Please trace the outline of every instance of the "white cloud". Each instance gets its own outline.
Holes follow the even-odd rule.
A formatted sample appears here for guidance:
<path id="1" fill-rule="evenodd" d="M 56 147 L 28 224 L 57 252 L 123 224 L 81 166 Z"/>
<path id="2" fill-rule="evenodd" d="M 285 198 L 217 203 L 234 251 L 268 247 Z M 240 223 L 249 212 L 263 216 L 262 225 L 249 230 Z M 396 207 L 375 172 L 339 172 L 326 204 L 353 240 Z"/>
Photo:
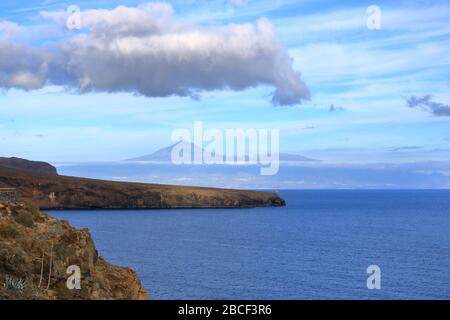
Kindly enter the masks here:
<path id="1" fill-rule="evenodd" d="M 47 66 L 47 61 L 44 53 L 37 49 L 20 44 L 0 40 L 0 88 L 10 89 L 11 88 L 19 88 L 27 90 L 37 89 L 43 86 L 46 82 Z"/>
<path id="2" fill-rule="evenodd" d="M 204 91 L 222 89 L 241 90 L 262 85 L 275 87 L 272 99 L 273 105 L 294 105 L 309 97 L 309 93 L 298 72 L 294 71 L 288 52 L 281 44 L 271 22 L 263 18 L 252 23 L 205 27 L 177 19 L 170 4 L 151 3 L 134 7 L 120 6 L 112 10 L 87 10 L 80 13 L 83 31 L 67 37 L 57 45 L 35 48 L 17 45 L 11 54 L 9 42 L 0 43 L 0 56 L 15 54 L 23 62 L 0 63 L 0 69 L 5 75 L 0 84 L 4 88 L 36 89 L 48 84 L 62 85 L 82 93 L 95 91 L 106 92 L 129 92 L 150 97 L 185 96 L 196 98 Z M 59 25 L 65 25 L 66 12 L 41 12 L 43 18 Z"/>
<path id="3" fill-rule="evenodd" d="M 1 20 L 0 21 L 0 37 L 7 37 L 12 36 L 23 31 L 23 28 L 17 24 L 9 21 Z"/>

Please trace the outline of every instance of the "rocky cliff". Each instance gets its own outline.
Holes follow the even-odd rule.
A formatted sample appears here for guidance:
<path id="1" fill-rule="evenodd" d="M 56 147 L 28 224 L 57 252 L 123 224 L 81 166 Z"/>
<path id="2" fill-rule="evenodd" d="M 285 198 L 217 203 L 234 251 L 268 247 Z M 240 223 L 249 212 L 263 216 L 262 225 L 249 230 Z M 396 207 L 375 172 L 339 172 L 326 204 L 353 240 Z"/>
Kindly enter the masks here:
<path id="1" fill-rule="evenodd" d="M 81 299 L 85 300 L 96 299 L 147 299 L 147 294 L 133 270 L 112 265 L 99 256 L 92 239 L 87 229 L 77 230 L 71 227 L 68 222 L 58 220 L 51 217 L 32 206 L 22 204 L 12 205 L 0 204 L 0 299 Z M 71 283 L 73 279 L 69 279 L 74 273 L 68 267 L 71 266 L 80 267 L 80 290 L 71 286 L 67 287 L 67 280 Z"/>
<path id="2" fill-rule="evenodd" d="M 284 201 L 276 193 L 239 190 L 192 187 L 134 183 L 116 182 L 72 177 L 60 176 L 56 174 L 39 171 L 25 170 L 15 168 L 5 167 L 0 162 L 0 187 L 16 187 L 19 201 L 26 201 L 32 203 L 41 208 L 54 209 L 122 208 L 233 208 L 275 206 L 284 206 Z"/>

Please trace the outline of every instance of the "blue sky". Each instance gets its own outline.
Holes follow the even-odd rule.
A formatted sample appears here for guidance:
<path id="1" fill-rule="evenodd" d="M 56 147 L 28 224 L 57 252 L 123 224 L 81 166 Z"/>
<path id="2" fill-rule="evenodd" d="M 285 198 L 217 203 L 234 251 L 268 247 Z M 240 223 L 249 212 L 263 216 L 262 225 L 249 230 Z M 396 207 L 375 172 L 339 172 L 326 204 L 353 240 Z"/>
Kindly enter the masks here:
<path id="1" fill-rule="evenodd" d="M 0 95 L 0 147 L 2 156 L 13 156 L 50 161 L 104 161 L 125 159 L 148 153 L 171 144 L 170 135 L 175 128 L 191 128 L 194 121 L 203 121 L 206 127 L 223 128 L 280 128 L 281 151 L 301 154 L 331 162 L 361 163 L 380 162 L 448 161 L 450 154 L 450 116 L 434 114 L 427 106 L 407 107 L 406 100 L 412 96 L 432 95 L 432 101 L 441 104 L 444 108 L 450 104 L 449 76 L 450 70 L 450 26 L 448 22 L 450 7 L 449 1 L 379 1 L 367 3 L 359 1 L 292 1 L 288 0 L 194 1 L 167 1 L 172 6 L 176 19 L 207 28 L 219 26 L 253 24 L 262 17 L 266 18 L 276 31 L 278 40 L 292 59 L 292 68 L 299 73 L 310 94 L 310 99 L 302 99 L 300 104 L 276 107 L 270 102 L 275 88 L 268 83 L 242 89 L 218 88 L 200 90 L 198 99 L 179 96 L 155 97 L 126 92 L 87 91 L 81 94 L 62 85 L 49 84 L 26 92 L 19 88 L 4 88 Z M 41 12 L 61 12 L 74 3 L 82 9 L 113 9 L 119 5 L 135 8 L 142 1 L 20 1 L 2 1 L 0 5 L 0 43 L 18 43 L 35 48 L 66 41 L 73 33 L 59 31 Z M 370 30 L 366 27 L 367 7 L 373 3 L 381 8 L 382 30 Z M 11 22 L 27 31 L 16 33 L 2 26 L 1 21 Z M 336 111 L 329 111 L 332 104 Z"/>

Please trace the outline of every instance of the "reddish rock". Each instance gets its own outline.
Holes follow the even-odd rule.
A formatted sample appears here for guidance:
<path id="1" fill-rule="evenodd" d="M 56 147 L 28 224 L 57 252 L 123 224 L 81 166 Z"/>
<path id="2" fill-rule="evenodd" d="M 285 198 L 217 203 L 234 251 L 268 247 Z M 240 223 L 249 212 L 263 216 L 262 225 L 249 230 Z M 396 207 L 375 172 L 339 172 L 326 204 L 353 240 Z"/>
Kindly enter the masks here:
<path id="1" fill-rule="evenodd" d="M 0 166 L 0 187 L 17 188 L 18 201 L 27 201 L 41 208 L 50 209 L 60 209 L 129 208 L 235 208 L 278 206 L 285 205 L 284 201 L 275 192 L 265 192 L 241 190 L 179 186 L 121 182 L 116 182 L 56 175 L 39 172 L 26 171 L 4 167 Z"/>
<path id="2" fill-rule="evenodd" d="M 23 204 L 13 205 L 0 204 L 0 299 L 80 299 L 84 300 L 99 299 L 147 299 L 147 292 L 142 286 L 135 272 L 128 268 L 112 265 L 99 256 L 88 229 L 79 230 L 75 229 L 66 221 L 61 221 L 51 217 L 32 206 Z M 72 265 L 79 266 L 81 273 L 81 289 L 70 290 L 66 284 L 68 277 L 72 274 L 67 274 L 67 268 Z"/>

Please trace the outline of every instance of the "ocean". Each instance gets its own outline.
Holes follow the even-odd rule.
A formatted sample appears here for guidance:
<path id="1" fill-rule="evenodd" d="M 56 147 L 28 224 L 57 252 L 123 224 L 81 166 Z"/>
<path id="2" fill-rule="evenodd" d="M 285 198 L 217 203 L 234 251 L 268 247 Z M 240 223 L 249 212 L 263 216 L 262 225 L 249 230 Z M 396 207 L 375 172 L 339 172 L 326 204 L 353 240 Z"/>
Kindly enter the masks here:
<path id="1" fill-rule="evenodd" d="M 76 228 L 89 227 L 100 254 L 110 262 L 135 269 L 151 299 L 450 299 L 450 190 L 380 191 L 331 190 L 279 191 L 288 204 L 284 208 L 226 209 L 122 210 L 50 211 L 51 216 L 70 221 Z M 380 269 L 381 288 L 369 290 L 367 286 L 367 267 L 376 264 Z"/>

